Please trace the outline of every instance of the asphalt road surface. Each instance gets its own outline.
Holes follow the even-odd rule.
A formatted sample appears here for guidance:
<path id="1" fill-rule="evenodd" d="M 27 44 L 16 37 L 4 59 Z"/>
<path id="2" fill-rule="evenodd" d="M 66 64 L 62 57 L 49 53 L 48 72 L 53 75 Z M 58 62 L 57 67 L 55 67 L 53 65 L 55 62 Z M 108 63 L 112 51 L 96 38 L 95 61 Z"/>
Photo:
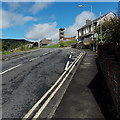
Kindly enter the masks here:
<path id="1" fill-rule="evenodd" d="M 22 55 L 17 57 L 17 56 L 11 59 L 5 60 L 2 63 L 2 71 L 0 75 L 2 75 L 2 117 L 5 118 L 22 118 L 27 112 L 34 104 L 37 100 L 41 98 L 44 93 L 51 87 L 64 71 L 66 63 L 67 63 L 69 55 L 70 55 L 71 51 L 73 52 L 74 56 L 77 56 L 80 52 L 79 50 L 71 49 L 72 48 L 57 49 L 53 48 L 55 49 L 42 49 Z"/>

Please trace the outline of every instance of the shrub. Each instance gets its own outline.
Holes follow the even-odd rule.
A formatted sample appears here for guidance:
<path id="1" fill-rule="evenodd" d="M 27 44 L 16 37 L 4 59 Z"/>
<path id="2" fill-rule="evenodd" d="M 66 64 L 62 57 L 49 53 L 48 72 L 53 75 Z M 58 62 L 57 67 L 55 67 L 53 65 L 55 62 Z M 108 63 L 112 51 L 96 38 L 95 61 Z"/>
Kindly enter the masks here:
<path id="1" fill-rule="evenodd" d="M 61 40 L 59 42 L 60 47 L 64 47 L 64 42 L 65 41 Z"/>
<path id="2" fill-rule="evenodd" d="M 109 20 L 105 20 L 102 24 L 102 33 L 103 41 L 110 42 L 117 44 L 119 44 L 120 42 L 120 18 L 112 18 Z M 95 32 L 97 32 L 100 37 L 100 25 L 96 27 Z"/>

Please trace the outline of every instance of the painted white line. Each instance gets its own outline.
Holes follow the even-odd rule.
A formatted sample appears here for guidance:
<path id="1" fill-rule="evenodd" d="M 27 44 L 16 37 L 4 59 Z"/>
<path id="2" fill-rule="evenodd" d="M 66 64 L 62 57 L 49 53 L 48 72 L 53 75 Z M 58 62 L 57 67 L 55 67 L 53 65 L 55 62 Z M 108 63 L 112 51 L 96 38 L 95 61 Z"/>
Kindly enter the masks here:
<path id="1" fill-rule="evenodd" d="M 54 88 L 60 81 L 66 73 L 71 67 L 74 63 L 74 61 L 67 69 L 59 78 L 49 90 L 41 97 L 38 101 L 28 112 L 23 118 L 23 120 L 30 118 L 29 117 L 39 105 L 46 97 Z M 76 57 L 75 62 L 77 59 Z"/>
<path id="2" fill-rule="evenodd" d="M 26 118 L 30 118 L 29 117 L 33 112 L 39 105 L 46 97 L 54 88 L 59 82 L 64 75 L 65 75 L 67 71 L 65 71 L 60 77 L 48 91 L 41 97 L 38 101 L 28 112 L 23 118 L 23 120 L 28 119 Z"/>
<path id="3" fill-rule="evenodd" d="M 43 56 L 48 54 L 49 53 L 45 53 L 41 55 L 43 55 Z"/>
<path id="4" fill-rule="evenodd" d="M 45 102 L 39 110 L 35 115 L 32 120 L 34 120 L 38 119 L 38 118 L 41 114 L 42 112 L 48 104 L 50 101 L 54 96 L 63 84 L 66 79 L 73 69 L 79 60 L 81 58 L 83 54 L 81 54 L 78 59 L 74 64 L 67 74 L 63 79 L 59 85 L 58 86 L 53 92 L 50 96 Z"/>
<path id="5" fill-rule="evenodd" d="M 52 51 L 42 54 L 45 55 L 46 55 L 53 52 L 54 51 L 56 50 L 50 50 Z"/>
<path id="6" fill-rule="evenodd" d="M 14 69 L 22 65 L 23 64 L 19 64 L 19 65 L 13 67 L 0 73 L 0 75 L 5 74 L 3 73 L 9 72 L 9 71 Z"/>
<path id="7" fill-rule="evenodd" d="M 65 69 L 66 71 L 70 63 L 70 59 L 72 56 L 70 53 L 69 60 L 67 62 Z"/>
<path id="8" fill-rule="evenodd" d="M 38 59 L 40 57 L 35 57 L 37 58 L 34 58 L 28 61 L 32 61 Z"/>
<path id="9" fill-rule="evenodd" d="M 66 85 L 64 90 L 63 90 L 61 95 L 60 96 L 60 97 L 55 104 L 47 117 L 48 118 L 51 120 L 53 116 L 59 105 L 68 87 L 77 69 L 76 67 L 76 69 L 72 75 L 72 78 L 71 76 L 70 81 L 69 79 Z M 85 56 L 85 53 L 84 54 Z"/>

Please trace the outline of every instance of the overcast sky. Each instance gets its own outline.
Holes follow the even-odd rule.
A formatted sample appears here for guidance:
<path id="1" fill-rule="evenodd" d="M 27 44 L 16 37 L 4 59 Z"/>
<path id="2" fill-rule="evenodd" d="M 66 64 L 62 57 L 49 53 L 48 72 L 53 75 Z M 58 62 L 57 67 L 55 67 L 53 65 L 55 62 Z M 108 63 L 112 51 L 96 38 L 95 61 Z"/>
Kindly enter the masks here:
<path id="1" fill-rule="evenodd" d="M 118 12 L 117 11 L 117 2 L 3 2 L 0 11 L 0 15 L 2 15 L 2 21 L 0 21 L 0 27 L 2 31 L 2 34 L 0 32 L 0 36 L 2 35 L 2 38 L 22 38 L 27 39 L 32 41 L 36 41 L 40 40 L 44 38 L 49 38 L 56 42 L 58 41 L 58 29 L 62 27 L 63 28 L 65 28 L 65 36 L 75 36 L 77 32 L 77 29 L 84 25 L 87 18 L 88 19 L 94 19 L 98 17 L 99 17 L 100 13 L 105 14 L 111 11 L 114 13 Z M 85 5 L 85 7 L 81 8 L 76 7 L 80 4 Z M 94 11 L 90 11 L 90 7 L 92 4 L 93 10 Z"/>

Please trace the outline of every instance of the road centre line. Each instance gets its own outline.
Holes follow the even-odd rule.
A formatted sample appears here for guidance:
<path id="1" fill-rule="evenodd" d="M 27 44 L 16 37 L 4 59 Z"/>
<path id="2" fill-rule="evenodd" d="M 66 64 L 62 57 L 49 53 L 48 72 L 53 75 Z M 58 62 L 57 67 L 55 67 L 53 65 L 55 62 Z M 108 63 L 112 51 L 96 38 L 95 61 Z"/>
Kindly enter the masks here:
<path id="1" fill-rule="evenodd" d="M 38 59 L 39 57 L 35 57 L 35 58 L 29 60 L 29 61 L 32 61 Z M 47 53 L 42 54 L 43 56 L 49 54 L 50 52 L 47 52 Z M 52 52 L 52 51 L 51 51 Z"/>
<path id="2" fill-rule="evenodd" d="M 18 64 L 20 65 L 17 65 L 11 68 L 0 73 L 0 75 L 1 75 L 14 69 L 22 65 L 23 64 Z M 35 58 L 28 60 L 31 61 L 38 59 L 40 57 L 35 57 Z M 14 60 L 26 57 L 25 55 L 24 57 L 17 58 Z M 49 52 L 45 53 L 42 55 L 45 55 L 49 53 Z"/>
<path id="3" fill-rule="evenodd" d="M 67 72 L 72 66 L 74 63 L 74 62 L 67 68 L 66 72 L 65 70 L 64 72 L 54 84 L 43 96 L 39 99 L 37 103 L 36 102 L 32 108 L 31 108 L 23 118 L 23 120 L 30 118 L 29 117 L 39 105 L 46 97 L 55 87 L 60 81 Z M 75 62 L 78 58 L 78 57 L 74 60 Z"/>
<path id="4" fill-rule="evenodd" d="M 34 111 L 38 106 L 46 97 L 53 89 L 60 81 L 62 77 L 66 74 L 67 71 L 65 71 L 55 83 L 45 94 L 41 97 L 38 101 L 28 112 L 23 118 L 23 120 L 29 118 L 29 117 Z"/>
<path id="5" fill-rule="evenodd" d="M 35 57 L 35 58 L 28 60 L 31 61 L 32 61 L 39 58 L 40 57 Z"/>
<path id="6" fill-rule="evenodd" d="M 58 86 L 53 92 L 50 96 L 45 102 L 39 110 L 35 115 L 32 120 L 34 120 L 38 119 L 38 118 L 41 114 L 42 112 L 46 107 L 50 101 L 54 96 L 63 84 L 68 76 L 71 72 L 79 60 L 82 56 L 84 54 L 81 54 L 78 59 L 75 63 L 75 65 L 74 63 L 72 67 L 67 74 L 63 79 L 59 85 Z"/>
<path id="7" fill-rule="evenodd" d="M 69 58 L 65 67 L 65 69 L 66 71 L 70 63 L 70 60 L 72 56 L 70 53 Z"/>
<path id="8" fill-rule="evenodd" d="M 11 68 L 0 73 L 0 75 L 5 74 L 3 73 L 9 72 L 9 71 L 14 69 L 22 65 L 23 64 L 18 64 L 20 65 L 17 65 Z"/>
<path id="9" fill-rule="evenodd" d="M 51 50 L 51 51 L 43 54 L 43 56 L 53 52 L 54 51 L 56 50 Z"/>
<path id="10" fill-rule="evenodd" d="M 45 53 L 44 52 L 43 56 L 48 54 L 49 52 Z"/>

